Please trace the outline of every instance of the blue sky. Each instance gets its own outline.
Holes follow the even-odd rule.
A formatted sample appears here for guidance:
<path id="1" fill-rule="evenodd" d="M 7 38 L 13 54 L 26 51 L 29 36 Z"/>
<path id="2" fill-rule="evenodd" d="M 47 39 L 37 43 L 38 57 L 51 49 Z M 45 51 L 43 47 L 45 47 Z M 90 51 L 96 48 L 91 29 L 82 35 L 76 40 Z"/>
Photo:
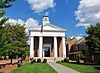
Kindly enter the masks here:
<path id="1" fill-rule="evenodd" d="M 16 0 L 13 4 L 12 2 L 12 7 L 9 8 L 5 10 L 8 12 L 4 15 L 6 16 L 13 20 L 19 21 L 17 20 L 19 19 L 25 23 L 30 18 L 34 20 L 33 22 L 36 21 L 35 23 L 39 24 L 40 25 L 42 21 L 42 18 L 43 14 L 47 12 L 50 19 L 51 23 L 57 26 L 61 27 L 65 29 L 67 29 L 66 35 L 69 37 L 74 36 L 83 36 L 87 35 L 85 33 L 86 27 L 90 25 L 94 25 L 100 20 L 99 15 L 100 17 L 100 7 L 99 9 L 100 4 L 100 0 L 94 0 L 96 1 L 88 0 L 88 2 L 85 0 L 50 0 L 52 1 L 48 0 Z M 96 19 L 88 20 L 90 19 L 89 16 L 87 15 L 95 13 L 94 14 L 95 18 Z M 93 10 L 93 6 L 97 5 L 92 2 L 99 3 L 98 8 L 95 10 Z M 34 25 L 34 23 L 30 23 L 29 25 Z M 47 1 L 49 2 L 44 2 L 43 4 L 43 1 Z M 89 6 L 90 3 L 91 3 L 93 4 Z M 43 5 L 44 4 L 43 8 L 41 5 Z M 86 11 L 87 8 L 87 13 Z M 90 10 L 91 12 L 88 11 Z M 85 17 L 87 16 L 88 16 L 89 17 Z M 92 10 L 91 8 L 92 6 Z M 76 10 L 76 14 L 75 12 Z"/>

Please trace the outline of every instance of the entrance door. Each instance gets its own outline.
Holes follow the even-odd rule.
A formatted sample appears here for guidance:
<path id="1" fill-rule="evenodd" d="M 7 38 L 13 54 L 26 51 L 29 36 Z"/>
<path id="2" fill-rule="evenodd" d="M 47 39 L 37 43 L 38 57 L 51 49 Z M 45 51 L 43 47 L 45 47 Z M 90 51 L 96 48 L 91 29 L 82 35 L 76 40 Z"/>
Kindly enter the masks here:
<path id="1" fill-rule="evenodd" d="M 50 55 L 51 51 L 51 45 L 49 44 L 44 44 L 43 47 L 43 57 L 50 57 L 51 53 Z"/>

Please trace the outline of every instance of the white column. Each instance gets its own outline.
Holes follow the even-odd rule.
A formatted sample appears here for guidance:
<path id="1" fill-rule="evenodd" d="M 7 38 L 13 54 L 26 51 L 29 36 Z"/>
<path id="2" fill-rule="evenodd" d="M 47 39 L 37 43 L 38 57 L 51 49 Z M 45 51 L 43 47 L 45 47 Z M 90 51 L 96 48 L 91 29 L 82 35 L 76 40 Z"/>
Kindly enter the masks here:
<path id="1" fill-rule="evenodd" d="M 34 38 L 35 37 L 31 36 L 30 48 L 30 58 L 33 58 L 34 56 Z"/>
<path id="2" fill-rule="evenodd" d="M 62 43 L 63 55 L 64 59 L 66 56 L 66 46 L 65 41 L 65 37 L 62 37 Z"/>
<path id="3" fill-rule="evenodd" d="M 54 57 L 58 57 L 58 56 L 57 53 L 58 55 L 57 50 L 57 37 L 54 37 Z"/>
<path id="4" fill-rule="evenodd" d="M 45 53 L 43 49 L 43 57 L 45 57 Z"/>
<path id="5" fill-rule="evenodd" d="M 41 35 L 39 38 L 39 57 L 42 57 L 42 51 L 43 41 L 43 37 Z"/>

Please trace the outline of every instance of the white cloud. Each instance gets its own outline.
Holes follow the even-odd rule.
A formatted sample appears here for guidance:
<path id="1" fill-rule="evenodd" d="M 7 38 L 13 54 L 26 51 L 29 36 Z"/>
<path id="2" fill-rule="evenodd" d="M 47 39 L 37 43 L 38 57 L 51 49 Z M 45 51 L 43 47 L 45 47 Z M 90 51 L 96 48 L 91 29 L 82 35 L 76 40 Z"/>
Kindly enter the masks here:
<path id="1" fill-rule="evenodd" d="M 24 21 L 21 19 L 11 19 L 11 18 L 5 23 L 10 23 L 12 25 L 20 24 L 21 25 L 25 27 L 27 29 L 25 31 L 28 36 L 29 34 L 28 29 L 36 27 L 38 27 L 38 21 L 32 18 L 30 18 L 25 21 Z M 24 26 L 24 25 L 25 25 L 26 26 Z"/>
<path id="2" fill-rule="evenodd" d="M 25 23 L 26 33 L 29 34 L 28 30 L 31 28 L 39 27 L 38 26 L 38 21 L 32 18 L 28 18 L 30 19 L 27 19 Z"/>
<path id="3" fill-rule="evenodd" d="M 81 36 L 76 36 L 77 41 L 78 40 L 82 38 Z"/>
<path id="4" fill-rule="evenodd" d="M 25 25 L 26 28 L 31 28 L 38 27 L 38 21 L 32 18 L 30 18 L 26 20 Z"/>
<path id="5" fill-rule="evenodd" d="M 29 35 L 29 33 L 28 29 L 25 29 L 26 35 Z"/>
<path id="6" fill-rule="evenodd" d="M 24 21 L 21 19 L 11 19 L 11 18 L 5 23 L 10 23 L 12 25 L 20 24 L 21 25 L 25 27 L 26 29 L 25 28 L 26 35 L 29 35 L 29 33 L 28 29 L 36 27 L 38 27 L 38 21 L 32 18 L 30 18 L 25 21 Z M 30 37 L 28 41 L 27 41 L 30 46 Z M 0 20 L 1 20 L 1 19 L 0 18 Z M 26 26 L 24 26 L 24 25 L 25 25 Z"/>
<path id="7" fill-rule="evenodd" d="M 90 27 L 90 23 L 79 23 L 75 26 L 78 27 L 83 26 L 84 28 L 84 25 L 86 29 L 89 25 Z"/>
<path id="8" fill-rule="evenodd" d="M 98 22 L 100 22 L 100 0 L 80 0 L 78 8 L 75 12 L 76 18 L 79 22 L 76 26 L 77 27 L 78 27 L 82 26 L 87 27 L 91 25 L 94 25 Z"/>
<path id="9" fill-rule="evenodd" d="M 30 18 L 25 21 L 24 21 L 21 19 L 11 19 L 11 18 L 5 23 L 11 23 L 9 24 L 14 25 L 19 24 L 23 26 L 24 24 L 26 29 L 27 27 L 27 29 L 30 28 L 38 27 L 38 21 L 32 18 Z"/>
<path id="10" fill-rule="evenodd" d="M 70 38 L 72 39 L 74 37 L 78 40 L 82 38 L 81 36 L 71 36 Z"/>
<path id="11" fill-rule="evenodd" d="M 55 2 L 54 4 L 54 0 L 27 0 L 31 7 L 31 9 L 35 11 L 36 12 L 43 12 L 45 10 L 50 8 L 54 8 L 56 4 Z"/>
<path id="12" fill-rule="evenodd" d="M 24 21 L 20 19 L 16 20 L 14 19 L 10 19 L 5 23 L 11 23 L 9 24 L 14 25 L 19 24 L 24 25 Z"/>

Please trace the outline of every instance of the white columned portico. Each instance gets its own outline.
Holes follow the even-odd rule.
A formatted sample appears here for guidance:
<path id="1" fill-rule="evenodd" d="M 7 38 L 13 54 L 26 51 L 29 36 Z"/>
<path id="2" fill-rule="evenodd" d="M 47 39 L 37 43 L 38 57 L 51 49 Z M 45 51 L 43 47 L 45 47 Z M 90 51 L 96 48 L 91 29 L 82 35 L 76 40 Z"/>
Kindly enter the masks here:
<path id="1" fill-rule="evenodd" d="M 60 57 L 61 57 L 65 58 L 66 56 L 66 45 L 65 47 L 66 44 L 65 43 L 66 29 L 60 28 L 50 23 L 49 18 L 47 15 L 42 17 L 44 18 L 43 19 L 41 27 L 42 25 L 43 27 L 44 28 L 38 27 L 30 29 L 29 30 L 30 34 L 31 38 L 30 36 L 31 41 L 30 46 L 30 56 L 31 58 L 36 57 L 42 58 L 43 57 L 49 57 L 50 54 L 50 57 L 55 57 L 55 58 L 59 56 Z M 42 32 L 40 31 L 43 30 Z M 53 36 L 53 41 L 52 39 Z"/>
<path id="2" fill-rule="evenodd" d="M 41 35 L 39 38 L 39 57 L 42 57 L 42 53 L 43 41 L 43 37 Z"/>
<path id="3" fill-rule="evenodd" d="M 30 58 L 33 58 L 34 56 L 34 38 L 35 37 L 31 36 L 31 40 L 30 49 Z"/>
<path id="4" fill-rule="evenodd" d="M 63 55 L 64 59 L 66 56 L 66 48 L 65 41 L 65 37 L 62 37 L 62 43 Z"/>
<path id="5" fill-rule="evenodd" d="M 58 57 L 57 48 L 57 37 L 54 37 L 54 57 Z"/>

